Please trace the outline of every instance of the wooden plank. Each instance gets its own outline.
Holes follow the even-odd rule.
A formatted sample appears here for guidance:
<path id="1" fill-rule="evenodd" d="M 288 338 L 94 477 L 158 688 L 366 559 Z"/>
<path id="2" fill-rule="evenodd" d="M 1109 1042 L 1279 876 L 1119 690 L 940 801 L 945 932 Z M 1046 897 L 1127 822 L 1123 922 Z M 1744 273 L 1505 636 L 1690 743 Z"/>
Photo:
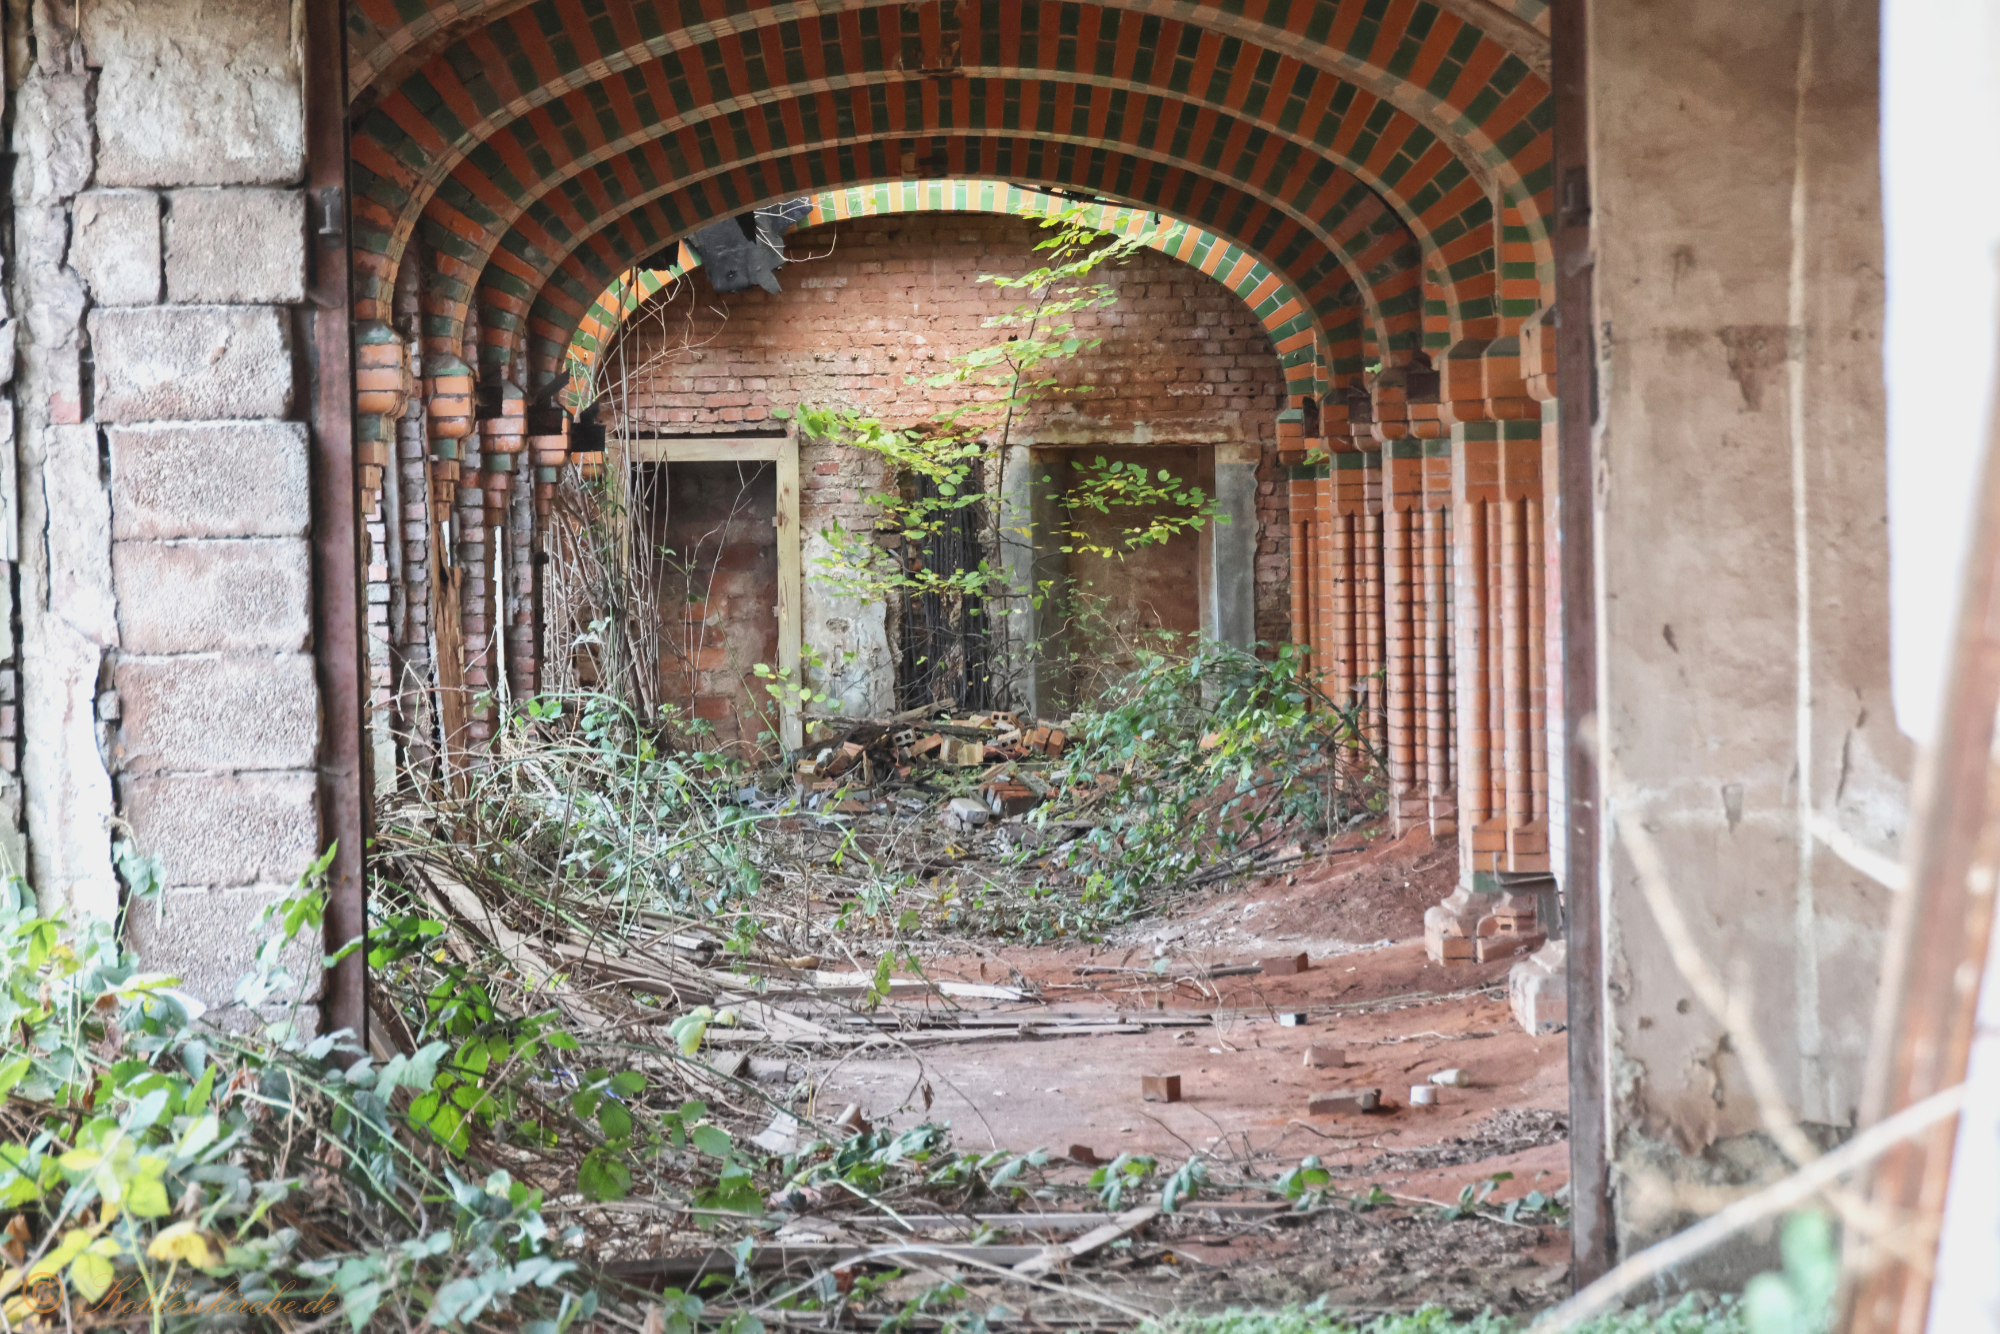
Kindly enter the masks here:
<path id="1" fill-rule="evenodd" d="M 607 1277 L 638 1282 L 657 1280 L 678 1282 L 711 1273 L 733 1274 L 737 1261 L 733 1249 L 713 1248 L 705 1251 L 681 1255 L 663 1255 L 614 1263 L 605 1267 Z M 754 1247 L 745 1263 L 751 1270 L 820 1269 L 839 1267 L 881 1248 L 838 1243 L 795 1243 Z M 918 1245 L 936 1259 L 971 1260 L 1012 1268 L 1030 1262 L 1050 1248 L 1034 1245 L 977 1245 L 925 1242 L 919 1239 L 884 1244 L 891 1247 Z M 901 1254 L 884 1260 L 885 1264 L 908 1262 Z"/>
<path id="2" fill-rule="evenodd" d="M 1084 1258 L 1143 1227 L 1162 1212 L 1160 1205 L 1150 1204 L 1126 1211 L 1110 1222 L 1096 1228 L 1071 1241 L 1045 1249 L 1035 1257 L 1015 1264 L 1011 1267 L 1017 1275 L 1027 1278 L 1040 1278 L 1078 1259 Z"/>
<path id="3" fill-rule="evenodd" d="M 1870 1127 L 1964 1081 L 1977 1028 L 1977 1011 L 1996 903 L 1991 887 L 2000 872 L 2000 766 L 1993 762 L 1997 707 L 2000 703 L 2000 459 L 2000 418 L 1990 424 L 1982 465 L 1982 485 L 1959 595 L 1952 656 L 1936 731 L 1922 758 L 1911 825 L 1905 837 L 1908 883 L 1896 903 L 1884 964 L 1860 1121 Z M 1913 1334 L 1926 1328 L 1931 1304 L 1931 1265 L 1912 1262 L 1908 1253 L 1919 1246 L 1928 1262 L 1941 1234 L 1959 1122 L 1955 1116 L 1885 1153 L 1869 1173 L 1870 1200 L 1907 1243 L 1901 1249 L 1850 1235 L 1845 1268 L 1855 1276 L 1845 1328 L 1851 1334 Z"/>
<path id="4" fill-rule="evenodd" d="M 432 868 L 425 872 L 445 905 L 473 930 L 484 935 L 539 996 L 561 1005 L 567 1012 L 590 1027 L 603 1027 L 609 1022 L 606 1017 L 569 989 L 551 984 L 558 971 L 547 962 L 527 938 L 506 925 L 468 886 Z"/>
<path id="5" fill-rule="evenodd" d="M 616 439 L 611 447 L 623 452 L 630 463 L 681 463 L 759 461 L 782 461 L 783 453 L 793 437 L 685 437 L 669 439 Z"/>
<path id="6" fill-rule="evenodd" d="M 789 430 L 776 457 L 776 516 L 778 563 L 778 597 L 779 673 L 787 683 L 796 683 L 802 660 L 802 535 L 800 523 L 801 490 L 797 433 Z M 803 747 L 803 724 L 795 698 L 781 698 L 781 742 L 789 752 Z"/>
<path id="7" fill-rule="evenodd" d="M 1565 805 L 1549 817 L 1567 822 L 1566 858 L 1559 872 L 1566 919 L 1568 1032 L 1572 1282 L 1580 1287 L 1605 1273 L 1613 1263 L 1608 1086 L 1606 1022 L 1599 1001 L 1604 983 L 1603 924 L 1600 919 L 1599 830 L 1602 813 L 1595 751 L 1588 734 L 1598 706 L 1594 522 L 1597 373 L 1594 306 L 1594 247 L 1589 186 L 1590 53 L 1587 0 L 1558 0 L 1551 8 L 1553 150 L 1558 208 L 1555 228 L 1558 400 L 1555 490 L 1546 500 L 1558 562 L 1558 614 L 1548 628 L 1558 636 L 1562 746 L 1550 746 L 1549 764 L 1564 766 Z"/>

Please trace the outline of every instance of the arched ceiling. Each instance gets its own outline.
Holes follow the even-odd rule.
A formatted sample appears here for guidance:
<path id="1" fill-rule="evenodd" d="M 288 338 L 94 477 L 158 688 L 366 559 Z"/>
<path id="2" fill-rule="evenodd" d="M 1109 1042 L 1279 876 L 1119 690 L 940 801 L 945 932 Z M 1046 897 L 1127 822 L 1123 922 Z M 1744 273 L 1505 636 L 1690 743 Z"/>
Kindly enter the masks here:
<path id="1" fill-rule="evenodd" d="M 1163 213 L 1239 248 L 1299 294 L 1319 347 L 1348 342 L 1357 328 L 1389 360 L 1508 332 L 1547 295 L 1551 190 L 1544 4 L 1531 0 L 846 0 L 352 0 L 350 24 L 357 316 L 387 319 L 398 264 L 419 229 L 436 259 L 425 290 L 425 335 L 452 350 L 476 299 L 492 360 L 505 363 L 529 340 L 542 379 L 560 369 L 560 349 L 610 282 L 700 225 L 780 198 L 924 176 L 985 179 L 1070 190 Z"/>
<path id="2" fill-rule="evenodd" d="M 1178 260 L 1227 287 L 1263 326 L 1276 351 L 1293 399 L 1316 397 L 1327 390 L 1326 371 L 1347 375 L 1361 370 L 1362 346 L 1359 325 L 1336 331 L 1333 346 L 1322 345 L 1304 297 L 1269 266 L 1210 232 L 1142 210 L 1100 204 L 1080 206 L 1079 219 L 1107 234 L 1141 237 L 1149 247 Z M 1049 216 L 1078 207 L 1073 201 L 1003 183 L 956 180 L 925 180 L 832 191 L 813 196 L 811 210 L 796 226 L 804 229 L 864 216 L 941 212 Z M 622 323 L 668 285 L 699 265 L 699 256 L 683 249 L 672 264 L 658 269 L 630 269 L 614 278 L 585 311 L 566 350 L 570 358 L 587 365 L 609 345 Z"/>

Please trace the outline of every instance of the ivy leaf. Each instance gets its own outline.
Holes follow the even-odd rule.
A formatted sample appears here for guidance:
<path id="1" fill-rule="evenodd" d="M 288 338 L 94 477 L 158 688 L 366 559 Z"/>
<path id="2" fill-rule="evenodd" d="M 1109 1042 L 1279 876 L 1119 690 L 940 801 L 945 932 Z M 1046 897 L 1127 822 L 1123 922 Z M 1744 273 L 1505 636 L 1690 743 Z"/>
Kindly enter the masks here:
<path id="1" fill-rule="evenodd" d="M 600 1151 L 594 1151 L 585 1157 L 578 1170 L 577 1185 L 580 1192 L 592 1201 L 605 1202 L 622 1199 L 629 1191 L 632 1180 L 631 1172 L 621 1163 Z"/>
<path id="2" fill-rule="evenodd" d="M 608 1139 L 621 1140 L 630 1137 L 633 1127 L 633 1119 L 630 1112 L 620 1103 L 606 1099 L 597 1110 L 597 1120 L 600 1128 Z"/>
<path id="3" fill-rule="evenodd" d="M 69 1280 L 86 1304 L 94 1304 L 110 1289 L 115 1277 L 112 1260 L 93 1251 L 78 1254 L 68 1270 Z"/>
<path id="4" fill-rule="evenodd" d="M 691 1140 L 697 1150 L 707 1155 L 720 1158 L 727 1156 L 732 1146 L 732 1141 L 727 1132 L 716 1125 L 698 1125 L 689 1132 Z"/>

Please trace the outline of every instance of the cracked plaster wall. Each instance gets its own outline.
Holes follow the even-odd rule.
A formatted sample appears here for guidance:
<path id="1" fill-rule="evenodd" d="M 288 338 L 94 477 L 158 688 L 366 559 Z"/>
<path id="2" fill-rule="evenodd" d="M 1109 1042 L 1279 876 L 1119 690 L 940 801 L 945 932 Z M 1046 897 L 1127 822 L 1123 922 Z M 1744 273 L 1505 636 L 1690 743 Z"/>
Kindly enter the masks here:
<path id="1" fill-rule="evenodd" d="M 1598 446 L 1600 737 L 1609 809 L 1640 822 L 1663 856 L 1669 897 L 1745 1019 L 1731 1028 L 1707 1013 L 1656 925 L 1626 841 L 1605 829 L 1606 1015 L 1619 1253 L 1627 1255 L 1779 1170 L 1744 1072 L 1748 1027 L 1767 1049 L 1791 1117 L 1838 1138 L 1856 1117 L 1889 895 L 1807 833 L 1808 812 L 1894 858 L 1906 819 L 1910 754 L 1890 712 L 1875 8 L 1859 0 L 1814 0 L 1801 10 L 1696 2 L 1591 5 L 1592 175 L 1601 410 Z"/>

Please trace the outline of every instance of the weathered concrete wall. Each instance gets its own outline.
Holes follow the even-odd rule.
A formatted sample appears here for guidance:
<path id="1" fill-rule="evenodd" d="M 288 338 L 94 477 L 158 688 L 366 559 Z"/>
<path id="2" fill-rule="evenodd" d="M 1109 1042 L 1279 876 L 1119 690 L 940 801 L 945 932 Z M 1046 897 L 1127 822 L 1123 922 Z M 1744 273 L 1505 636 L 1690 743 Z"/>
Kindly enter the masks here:
<path id="1" fill-rule="evenodd" d="M 19 469 L 5 524 L 9 558 L 19 557 L 22 820 L 0 811 L 0 824 L 25 850 L 38 889 L 81 910 L 108 913 L 120 902 L 111 846 L 120 837 L 161 858 L 170 887 L 163 913 L 135 913 L 133 933 L 150 966 L 181 971 L 199 993 L 226 999 L 250 947 L 250 915 L 307 866 L 320 840 L 313 771 L 321 731 L 311 645 L 306 432 L 297 422 L 292 317 L 306 278 L 302 84 L 292 6 L 253 0 L 96 0 L 82 7 L 9 2 L 6 13 L 13 128 L 14 247 L 6 270 L 14 429 L 7 452 Z M 15 675 L 0 672 L 0 704 L 12 703 Z"/>
<path id="2" fill-rule="evenodd" d="M 1711 1187 L 1736 1190 L 1778 1169 L 1744 1065 L 1761 1043 L 1792 1116 L 1830 1137 L 1853 1124 L 1888 892 L 1829 853 L 1808 831 L 1811 821 L 1832 821 L 1867 846 L 1893 853 L 1905 819 L 1908 754 L 1889 712 L 1875 6 L 1862 0 L 1813 0 L 1801 9 L 1655 0 L 1591 5 L 1592 169 L 1602 404 L 1597 445 L 1601 702 L 1597 724 L 1611 813 L 1640 826 L 1664 859 L 1667 897 L 1742 1012 L 1727 1024 L 1706 1010 L 1659 930 L 1625 835 L 1606 829 L 1607 1016 L 1619 1250 L 1628 1253 L 1719 1203 Z"/>

